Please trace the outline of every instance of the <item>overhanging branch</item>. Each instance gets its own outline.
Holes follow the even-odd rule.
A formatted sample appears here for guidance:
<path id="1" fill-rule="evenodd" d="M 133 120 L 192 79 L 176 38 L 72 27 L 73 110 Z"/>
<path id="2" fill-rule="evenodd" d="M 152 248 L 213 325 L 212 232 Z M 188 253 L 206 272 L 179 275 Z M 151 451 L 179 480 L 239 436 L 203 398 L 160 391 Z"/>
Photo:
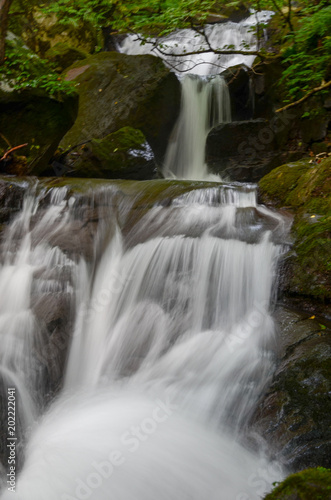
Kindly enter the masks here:
<path id="1" fill-rule="evenodd" d="M 331 87 L 331 79 L 330 81 L 320 86 L 313 89 L 306 94 L 300 99 L 283 107 L 276 110 L 276 114 L 277 113 L 284 111 L 300 104 L 305 101 L 312 95 L 318 92 L 328 88 Z"/>

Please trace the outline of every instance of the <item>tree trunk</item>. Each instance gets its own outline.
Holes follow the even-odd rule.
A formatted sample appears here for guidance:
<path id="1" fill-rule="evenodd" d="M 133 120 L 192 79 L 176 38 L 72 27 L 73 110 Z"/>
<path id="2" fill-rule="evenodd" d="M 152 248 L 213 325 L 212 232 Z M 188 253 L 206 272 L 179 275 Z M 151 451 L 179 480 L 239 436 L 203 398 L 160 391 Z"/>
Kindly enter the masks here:
<path id="1" fill-rule="evenodd" d="M 7 35 L 8 21 L 9 11 L 11 4 L 13 0 L 0 0 L 0 65 L 4 64 L 5 57 L 6 35 Z"/>

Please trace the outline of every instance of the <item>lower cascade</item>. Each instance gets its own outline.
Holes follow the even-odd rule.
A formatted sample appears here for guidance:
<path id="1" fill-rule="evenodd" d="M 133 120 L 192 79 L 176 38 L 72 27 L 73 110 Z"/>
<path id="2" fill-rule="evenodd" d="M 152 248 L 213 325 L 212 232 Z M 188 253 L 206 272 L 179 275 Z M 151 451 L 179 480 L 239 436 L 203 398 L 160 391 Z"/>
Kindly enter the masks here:
<path id="1" fill-rule="evenodd" d="M 182 78 L 182 108 L 168 148 L 164 168 L 165 177 L 191 180 L 115 181 L 77 193 L 69 186 L 48 189 L 42 181 L 21 185 L 25 190 L 23 208 L 6 230 L 0 250 L 0 340 L 1 399 L 16 392 L 16 436 L 0 453 L 4 457 L 1 500 L 9 500 L 15 491 L 16 500 L 203 500 L 258 500 L 285 476 L 280 463 L 273 461 L 262 437 L 256 434 L 251 424 L 254 411 L 272 376 L 275 363 L 275 328 L 272 312 L 277 282 L 277 264 L 285 250 L 289 222 L 284 216 L 257 204 L 256 185 L 220 182 L 220 178 L 208 176 L 204 157 L 207 134 L 214 125 L 232 120 L 228 90 L 219 70 L 219 57 L 203 71 L 200 59 L 192 62 L 200 76 L 190 74 Z M 244 34 L 254 44 L 251 18 L 240 26 L 240 40 Z M 232 23 L 215 31 L 225 44 L 233 31 Z M 122 51 L 139 51 L 130 37 L 124 41 Z M 15 447 L 15 469 L 8 469 L 11 447 Z M 235 62 L 228 57 L 224 68 Z M 188 70 L 186 57 L 180 62 Z"/>
<path id="2" fill-rule="evenodd" d="M 258 400 L 273 373 L 275 348 L 274 325 L 270 310 L 273 301 L 278 260 L 284 250 L 287 222 L 282 216 L 256 204 L 256 186 L 238 184 L 165 181 L 160 180 L 140 183 L 117 182 L 81 195 L 73 195 L 69 188 L 43 189 L 38 184 L 27 189 L 23 210 L 9 226 L 1 253 L 1 376 L 4 388 L 15 387 L 20 434 L 17 449 L 25 460 L 17 475 L 16 498 L 20 500 L 67 500 L 90 499 L 106 500 L 202 499 L 243 500 L 258 499 L 284 476 L 280 465 L 270 461 L 262 439 L 250 430 L 249 422 Z M 46 353 L 45 346 L 49 341 L 38 318 L 35 303 L 53 297 L 66 297 L 71 311 L 70 343 L 62 387 L 55 399 L 49 404 L 50 376 L 59 366 L 58 357 L 67 358 L 63 343 L 54 345 L 52 353 Z M 82 214 L 95 222 L 90 252 L 64 250 L 61 235 L 72 235 Z M 1 500 L 13 498 L 5 477 Z"/>

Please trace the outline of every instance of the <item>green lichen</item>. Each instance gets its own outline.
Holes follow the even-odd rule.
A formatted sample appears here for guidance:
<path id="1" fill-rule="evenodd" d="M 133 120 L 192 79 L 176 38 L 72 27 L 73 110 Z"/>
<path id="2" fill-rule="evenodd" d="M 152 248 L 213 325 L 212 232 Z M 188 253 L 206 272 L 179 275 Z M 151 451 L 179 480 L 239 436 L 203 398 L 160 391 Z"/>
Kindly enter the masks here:
<path id="1" fill-rule="evenodd" d="M 265 500 L 331 500 L 331 470 L 320 467 L 305 470 L 291 475 L 281 483 L 269 494 L 265 498 Z"/>
<path id="2" fill-rule="evenodd" d="M 284 207 L 293 211 L 294 215 L 293 233 L 295 237 L 294 250 L 291 262 L 292 273 L 289 283 L 289 292 L 311 296 L 324 300 L 331 300 L 331 271 L 330 267 L 331 245 L 331 157 L 318 164 L 310 164 L 308 159 L 280 166 L 262 179 L 259 185 L 263 202 L 272 203 L 279 207 Z"/>

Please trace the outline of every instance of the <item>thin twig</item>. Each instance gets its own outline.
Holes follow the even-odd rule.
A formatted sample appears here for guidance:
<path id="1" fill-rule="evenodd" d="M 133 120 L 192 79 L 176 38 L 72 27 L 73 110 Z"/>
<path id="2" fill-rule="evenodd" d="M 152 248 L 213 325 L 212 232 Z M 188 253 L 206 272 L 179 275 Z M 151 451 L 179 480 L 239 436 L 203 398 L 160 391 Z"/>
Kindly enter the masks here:
<path id="1" fill-rule="evenodd" d="M 1 161 L 7 158 L 8 155 L 12 152 L 19 149 L 24 147 L 28 145 L 28 143 L 26 143 L 21 145 L 20 145 L 12 148 L 5 153 L 0 160 Z"/>

